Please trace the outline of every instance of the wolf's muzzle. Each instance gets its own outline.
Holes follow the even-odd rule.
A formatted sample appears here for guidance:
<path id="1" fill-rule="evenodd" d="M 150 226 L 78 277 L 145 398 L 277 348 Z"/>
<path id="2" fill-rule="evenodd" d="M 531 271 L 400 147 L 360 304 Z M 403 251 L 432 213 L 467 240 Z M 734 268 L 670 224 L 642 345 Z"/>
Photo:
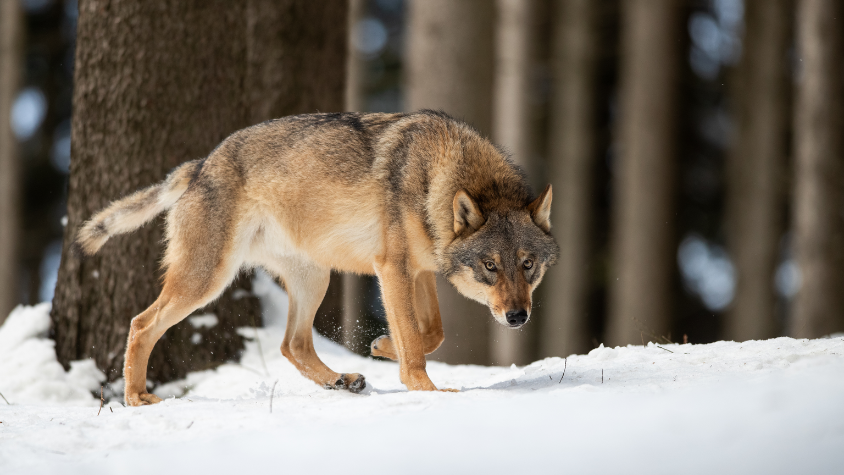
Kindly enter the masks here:
<path id="1" fill-rule="evenodd" d="M 517 310 L 511 310 L 506 313 L 506 319 L 510 327 L 516 328 L 521 326 L 525 324 L 529 317 L 527 311 L 523 309 Z"/>

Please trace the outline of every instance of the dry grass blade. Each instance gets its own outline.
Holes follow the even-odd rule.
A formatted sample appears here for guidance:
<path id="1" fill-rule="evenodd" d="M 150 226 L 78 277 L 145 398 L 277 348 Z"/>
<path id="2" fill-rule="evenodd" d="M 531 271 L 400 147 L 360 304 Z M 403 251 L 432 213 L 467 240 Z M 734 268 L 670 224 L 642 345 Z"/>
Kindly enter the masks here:
<path id="1" fill-rule="evenodd" d="M 101 386 L 100 397 L 100 405 L 98 411 L 97 416 L 99 416 L 104 403 L 103 392 L 103 386 Z"/>
<path id="2" fill-rule="evenodd" d="M 255 338 L 263 368 L 266 376 L 269 376 L 269 372 L 264 358 L 261 342 L 259 336 L 257 327 L 255 323 L 254 315 L 250 315 L 252 324 L 255 334 Z"/>
<path id="3" fill-rule="evenodd" d="M 1 392 L 0 394 L 0 398 L 1 396 L 4 401 L 5 401 L 7 405 L 11 405 L 11 403 L 9 403 L 9 402 Z"/>
<path id="4" fill-rule="evenodd" d="M 564 361 L 564 371 L 561 377 L 559 382 L 557 383 L 559 384 L 561 383 L 565 375 L 566 370 L 567 366 L 567 358 L 565 358 Z"/>
<path id="5" fill-rule="evenodd" d="M 650 338 L 651 337 L 657 341 L 661 341 L 662 343 L 669 344 L 673 343 L 670 338 L 670 335 L 667 337 L 655 334 L 649 327 L 635 317 L 631 317 L 631 319 L 638 327 L 640 331 L 640 335 L 643 333 L 648 333 Z"/>
<path id="6" fill-rule="evenodd" d="M 669 350 L 658 345 L 655 345 L 656 347 L 668 352 L 673 353 L 674 353 L 673 351 Z"/>
<path id="7" fill-rule="evenodd" d="M 272 413 L 272 408 L 274 393 L 275 388 L 278 382 L 278 380 L 276 380 L 273 385 L 271 390 L 271 394 L 270 403 L 269 405 L 270 413 Z"/>

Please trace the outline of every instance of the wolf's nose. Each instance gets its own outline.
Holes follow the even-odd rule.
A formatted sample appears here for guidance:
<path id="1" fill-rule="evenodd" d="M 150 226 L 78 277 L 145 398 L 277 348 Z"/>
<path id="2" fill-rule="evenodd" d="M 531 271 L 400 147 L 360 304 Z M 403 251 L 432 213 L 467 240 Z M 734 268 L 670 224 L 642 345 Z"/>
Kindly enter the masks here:
<path id="1" fill-rule="evenodd" d="M 523 325 L 527 321 L 528 317 L 526 310 L 522 309 L 520 310 L 513 310 L 506 313 L 506 319 L 508 323 L 511 327 L 517 327 Z"/>

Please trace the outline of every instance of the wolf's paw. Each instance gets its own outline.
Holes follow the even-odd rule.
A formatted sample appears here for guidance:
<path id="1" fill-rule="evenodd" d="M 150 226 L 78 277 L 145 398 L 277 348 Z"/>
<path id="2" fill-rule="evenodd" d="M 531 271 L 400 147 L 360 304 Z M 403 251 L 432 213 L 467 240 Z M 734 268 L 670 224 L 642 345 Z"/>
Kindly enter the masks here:
<path id="1" fill-rule="evenodd" d="M 140 393 L 136 394 L 130 394 L 126 396 L 126 401 L 129 406 L 137 406 L 150 405 L 159 403 L 163 400 L 157 396 L 153 394 L 147 393 Z"/>
<path id="2" fill-rule="evenodd" d="M 371 352 L 372 356 L 376 356 L 397 360 L 397 356 L 395 352 L 393 344 L 389 336 L 383 335 L 374 340 L 371 344 Z"/>
<path id="3" fill-rule="evenodd" d="M 333 384 L 325 384 L 324 387 L 326 389 L 347 390 L 353 393 L 359 393 L 366 387 L 365 376 L 356 373 L 350 374 L 343 373 Z"/>
<path id="4" fill-rule="evenodd" d="M 456 393 L 461 391 L 460 390 L 448 388 L 443 388 L 445 389 L 438 389 L 439 392 L 452 392 Z"/>

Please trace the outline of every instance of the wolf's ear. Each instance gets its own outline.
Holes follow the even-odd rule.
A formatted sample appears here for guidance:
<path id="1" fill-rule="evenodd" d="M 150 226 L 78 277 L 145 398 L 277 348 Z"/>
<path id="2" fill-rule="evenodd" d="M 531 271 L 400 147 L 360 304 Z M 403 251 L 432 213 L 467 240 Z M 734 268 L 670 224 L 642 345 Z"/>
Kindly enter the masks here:
<path id="1" fill-rule="evenodd" d="M 474 232 L 482 226 L 485 220 L 476 204 L 472 199 L 465 191 L 461 189 L 455 195 L 453 199 L 454 231 L 457 235 Z"/>
<path id="2" fill-rule="evenodd" d="M 535 224 L 547 233 L 551 229 L 550 216 L 552 197 L 552 188 L 550 184 L 548 184 L 540 196 L 528 205 L 528 209 Z"/>

